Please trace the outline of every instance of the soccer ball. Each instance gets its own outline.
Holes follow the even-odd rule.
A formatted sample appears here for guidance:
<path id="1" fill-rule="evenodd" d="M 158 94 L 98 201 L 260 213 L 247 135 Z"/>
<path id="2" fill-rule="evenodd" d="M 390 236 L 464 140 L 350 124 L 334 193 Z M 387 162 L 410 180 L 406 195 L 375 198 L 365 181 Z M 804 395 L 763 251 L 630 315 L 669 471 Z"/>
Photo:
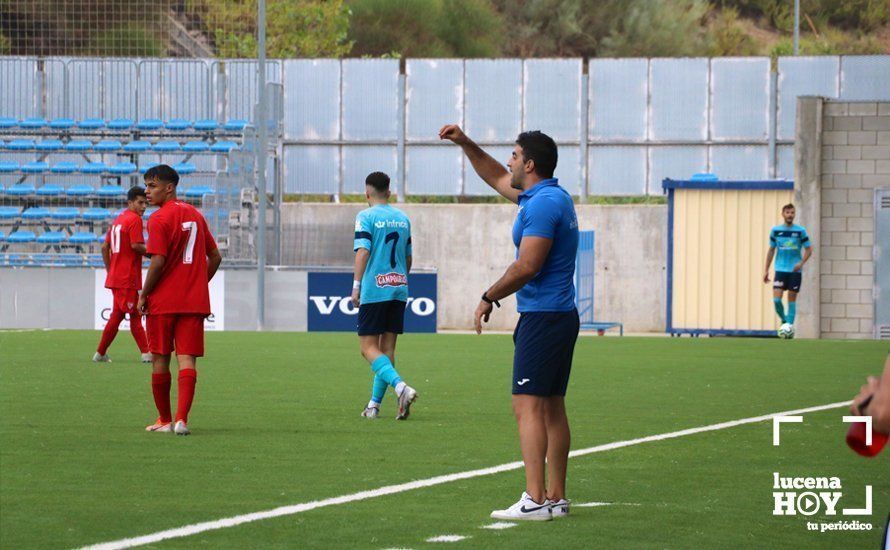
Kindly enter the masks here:
<path id="1" fill-rule="evenodd" d="M 789 323 L 785 323 L 780 326 L 777 332 L 778 337 L 784 339 L 794 339 L 795 330 L 793 325 Z"/>

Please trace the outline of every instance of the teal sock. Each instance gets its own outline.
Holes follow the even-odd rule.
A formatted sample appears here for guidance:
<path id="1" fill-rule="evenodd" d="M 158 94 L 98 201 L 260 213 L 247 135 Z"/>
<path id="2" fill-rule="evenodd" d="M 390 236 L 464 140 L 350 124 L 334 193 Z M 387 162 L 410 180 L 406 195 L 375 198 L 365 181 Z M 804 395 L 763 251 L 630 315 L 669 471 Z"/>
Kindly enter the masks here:
<path id="1" fill-rule="evenodd" d="M 380 355 L 371 365 L 371 367 L 374 372 L 384 383 L 395 387 L 398 383 L 402 381 L 390 360 L 386 355 Z"/>
<path id="2" fill-rule="evenodd" d="M 380 376 L 375 374 L 373 381 L 373 385 L 371 401 L 379 405 L 382 401 L 385 395 L 386 390 L 388 385 Z"/>
<path id="3" fill-rule="evenodd" d="M 786 322 L 785 312 L 784 311 L 784 307 L 781 298 L 775 298 L 775 296 L 773 300 L 774 302 L 775 310 L 783 324 Z"/>
<path id="4" fill-rule="evenodd" d="M 787 318 L 787 322 L 793 325 L 795 320 L 796 314 L 796 302 L 789 302 Z"/>

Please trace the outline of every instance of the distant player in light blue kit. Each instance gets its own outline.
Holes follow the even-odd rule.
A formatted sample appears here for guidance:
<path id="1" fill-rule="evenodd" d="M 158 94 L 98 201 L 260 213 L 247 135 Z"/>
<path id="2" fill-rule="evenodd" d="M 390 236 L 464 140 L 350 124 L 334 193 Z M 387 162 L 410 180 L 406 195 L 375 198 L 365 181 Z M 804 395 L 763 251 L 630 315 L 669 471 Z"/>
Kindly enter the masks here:
<path id="1" fill-rule="evenodd" d="M 774 227 L 770 230 L 769 244 L 764 275 L 764 283 L 769 283 L 769 269 L 775 254 L 775 274 L 773 288 L 773 299 L 776 312 L 782 323 L 794 324 L 796 315 L 796 302 L 802 280 L 802 267 L 812 255 L 812 244 L 804 227 L 794 224 L 795 208 L 793 204 L 786 204 L 781 211 L 785 223 Z M 786 314 L 782 301 L 784 291 L 788 291 L 788 310 Z"/>
<path id="2" fill-rule="evenodd" d="M 370 363 L 374 376 L 371 400 L 362 413 L 363 417 L 376 418 L 387 387 L 392 385 L 398 397 L 399 410 L 396 419 L 403 420 L 408 418 L 411 406 L 418 393 L 401 379 L 393 364 L 397 337 L 403 333 L 404 317 L 408 295 L 408 280 L 412 259 L 410 220 L 403 212 L 389 205 L 390 189 L 390 177 L 381 172 L 374 172 L 366 177 L 366 195 L 370 208 L 361 211 L 356 217 L 354 246 L 355 260 L 352 301 L 359 309 L 357 326 L 362 356 Z"/>

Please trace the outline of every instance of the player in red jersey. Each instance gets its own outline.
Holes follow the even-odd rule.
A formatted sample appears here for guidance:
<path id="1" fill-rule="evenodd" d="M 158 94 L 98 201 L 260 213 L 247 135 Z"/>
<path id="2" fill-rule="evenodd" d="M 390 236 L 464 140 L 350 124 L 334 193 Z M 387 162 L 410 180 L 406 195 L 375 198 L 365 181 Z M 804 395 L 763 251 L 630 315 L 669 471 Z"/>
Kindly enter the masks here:
<path id="1" fill-rule="evenodd" d="M 209 283 L 221 263 L 221 256 L 204 218 L 196 208 L 177 199 L 178 172 L 166 165 L 159 165 L 149 169 L 144 176 L 148 201 L 159 208 L 149 219 L 147 253 L 152 258 L 137 308 L 147 315 L 149 348 L 153 355 L 152 390 L 159 417 L 155 423 L 146 427 L 147 432 L 174 432 L 179 435 L 189 435 L 187 421 L 195 391 L 197 358 L 204 355 L 204 319 L 210 314 Z M 171 382 L 170 357 L 175 349 L 178 365 L 178 399 L 175 419 L 171 416 L 170 393 Z"/>
<path id="2" fill-rule="evenodd" d="M 102 247 L 102 255 L 107 273 L 105 287 L 111 290 L 113 295 L 113 304 L 110 316 L 93 359 L 94 362 L 112 362 L 106 352 L 117 334 L 119 326 L 126 314 L 130 316 L 130 330 L 142 354 L 142 361 L 146 363 L 151 362 L 152 357 L 149 351 L 141 315 L 137 310 L 138 292 L 142 285 L 142 258 L 146 250 L 144 242 L 142 217 L 146 209 L 146 191 L 140 187 L 133 187 L 127 193 L 127 207 L 114 221 L 109 229 Z"/>

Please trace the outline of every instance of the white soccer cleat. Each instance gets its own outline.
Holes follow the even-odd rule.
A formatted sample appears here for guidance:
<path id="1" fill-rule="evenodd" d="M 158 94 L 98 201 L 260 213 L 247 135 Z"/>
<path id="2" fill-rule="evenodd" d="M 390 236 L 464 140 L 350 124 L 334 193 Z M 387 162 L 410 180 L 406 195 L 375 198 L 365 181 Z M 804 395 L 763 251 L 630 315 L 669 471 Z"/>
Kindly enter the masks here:
<path id="1" fill-rule="evenodd" d="M 404 420 L 408 418 L 410 414 L 410 408 L 417 398 L 417 392 L 412 387 L 405 385 L 401 393 L 398 397 L 399 410 L 396 419 L 399 420 Z"/>
<path id="2" fill-rule="evenodd" d="M 159 417 L 153 425 L 146 426 L 145 430 L 149 432 L 165 433 L 169 433 L 173 431 L 172 423 L 168 422 L 162 422 Z"/>
<path id="3" fill-rule="evenodd" d="M 175 423 L 173 430 L 176 435 L 189 435 L 191 433 L 186 424 L 186 422 L 180 420 Z"/>
<path id="4" fill-rule="evenodd" d="M 561 499 L 556 501 L 548 501 L 550 505 L 551 514 L 553 518 L 561 518 L 569 515 L 570 502 L 572 501 L 565 499 Z"/>
<path id="5" fill-rule="evenodd" d="M 94 362 L 105 362 L 109 363 L 112 362 L 110 357 L 106 354 L 105 355 L 101 355 L 97 352 L 95 352 L 93 357 L 92 360 Z"/>
<path id="6" fill-rule="evenodd" d="M 141 355 L 141 359 L 142 363 L 152 363 L 153 359 L 153 354 L 151 353 L 142 353 Z"/>
<path id="7" fill-rule="evenodd" d="M 544 503 L 540 504 L 536 502 L 524 491 L 522 496 L 518 502 L 504 510 L 495 510 L 489 516 L 494 519 L 513 521 L 517 520 L 522 521 L 548 521 L 552 519 L 551 506 L 550 502 L 545 499 Z"/>
<path id="8" fill-rule="evenodd" d="M 366 407 L 361 414 L 361 416 L 366 418 L 373 419 L 377 418 L 379 414 L 379 408 L 375 407 Z"/>

